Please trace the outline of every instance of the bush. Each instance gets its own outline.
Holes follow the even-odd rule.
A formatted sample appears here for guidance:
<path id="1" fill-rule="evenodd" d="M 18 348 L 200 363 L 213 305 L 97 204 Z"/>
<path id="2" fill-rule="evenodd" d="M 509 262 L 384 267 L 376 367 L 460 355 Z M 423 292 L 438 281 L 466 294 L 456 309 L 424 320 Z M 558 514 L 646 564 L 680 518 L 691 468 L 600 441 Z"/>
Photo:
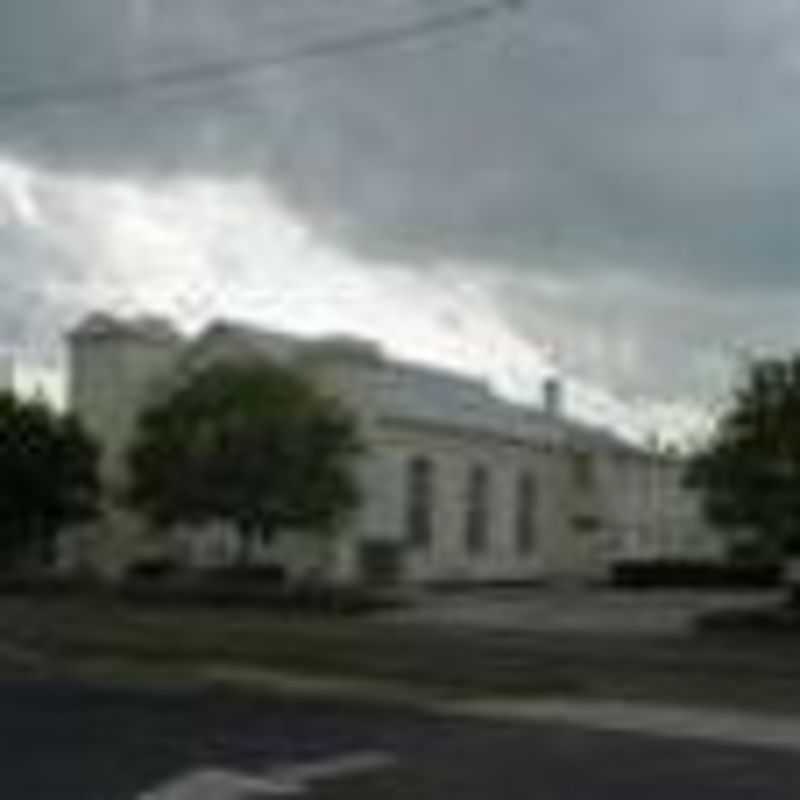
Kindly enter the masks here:
<path id="1" fill-rule="evenodd" d="M 730 562 L 675 560 L 662 559 L 658 560 L 629 560 L 615 563 L 612 568 L 612 584 L 617 587 L 642 589 L 655 588 L 728 589 L 752 589 L 771 588 L 779 586 L 782 579 L 783 569 L 781 564 L 773 562 L 754 562 L 750 561 Z"/>
<path id="2" fill-rule="evenodd" d="M 695 627 L 702 632 L 711 632 L 741 634 L 788 633 L 800 633 L 800 612 L 789 607 L 777 607 L 773 608 L 743 609 L 724 609 L 708 612 L 698 617 L 695 622 Z"/>
<path id="3" fill-rule="evenodd" d="M 287 580 L 287 569 L 281 564 L 244 564 L 199 570 L 196 577 L 204 583 L 211 583 L 223 585 L 249 585 L 276 586 L 285 585 Z"/>
<path id="4" fill-rule="evenodd" d="M 177 574 L 179 570 L 179 566 L 173 559 L 165 558 L 154 558 L 139 561 L 128 567 L 125 575 L 125 579 L 131 581 L 139 580 L 152 581 L 163 580 L 172 577 Z"/>
<path id="5" fill-rule="evenodd" d="M 362 587 L 345 587 L 316 582 L 293 584 L 287 583 L 282 571 L 271 568 L 248 568 L 241 570 L 234 568 L 180 573 L 158 580 L 126 580 L 118 588 L 119 597 L 127 601 L 149 605 L 163 605 L 205 608 L 254 608 L 268 611 L 354 614 L 368 612 L 396 604 L 396 600 Z"/>

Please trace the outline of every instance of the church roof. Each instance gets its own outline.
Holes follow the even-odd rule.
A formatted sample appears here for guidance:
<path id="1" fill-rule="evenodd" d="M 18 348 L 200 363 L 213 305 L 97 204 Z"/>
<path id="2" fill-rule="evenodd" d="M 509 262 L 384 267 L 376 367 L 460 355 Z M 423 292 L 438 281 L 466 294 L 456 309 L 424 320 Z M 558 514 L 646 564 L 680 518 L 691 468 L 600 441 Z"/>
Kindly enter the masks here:
<path id="1" fill-rule="evenodd" d="M 309 338 L 268 330 L 252 325 L 221 320 L 211 324 L 186 347 L 180 360 L 179 370 L 189 370 L 219 358 L 263 356 L 281 363 L 296 361 L 337 363 L 361 370 L 369 387 L 370 400 L 379 416 L 407 423 L 473 431 L 548 444 L 571 444 L 577 447 L 601 447 L 623 451 L 642 452 L 609 430 L 593 427 L 564 416 L 550 414 L 538 407 L 511 402 L 495 394 L 485 382 L 450 370 L 387 358 L 378 344 L 371 340 L 339 335 Z"/>

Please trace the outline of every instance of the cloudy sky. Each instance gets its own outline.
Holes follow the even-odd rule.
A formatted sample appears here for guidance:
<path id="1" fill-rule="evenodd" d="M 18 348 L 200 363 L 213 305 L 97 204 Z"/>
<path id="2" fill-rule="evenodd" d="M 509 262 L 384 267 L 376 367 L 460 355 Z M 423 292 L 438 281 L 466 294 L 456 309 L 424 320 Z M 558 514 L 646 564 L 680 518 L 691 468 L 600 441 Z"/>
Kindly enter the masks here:
<path id="1" fill-rule="evenodd" d="M 573 411 L 644 434 L 654 429 L 681 437 L 717 406 L 731 374 L 747 355 L 796 347 L 800 282 L 800 4 L 791 0 L 536 0 L 503 4 L 476 24 L 384 47 L 219 76 L 218 63 L 264 61 L 475 7 L 493 6 L 490 0 L 146 0 L 0 0 L 0 344 L 29 375 L 57 375 L 62 331 L 89 309 L 166 311 L 191 330 L 220 314 L 306 333 L 335 329 L 376 336 L 401 355 L 468 369 L 516 396 L 537 399 L 539 378 L 556 370 L 568 378 Z M 177 71 L 192 81 L 151 80 Z"/>

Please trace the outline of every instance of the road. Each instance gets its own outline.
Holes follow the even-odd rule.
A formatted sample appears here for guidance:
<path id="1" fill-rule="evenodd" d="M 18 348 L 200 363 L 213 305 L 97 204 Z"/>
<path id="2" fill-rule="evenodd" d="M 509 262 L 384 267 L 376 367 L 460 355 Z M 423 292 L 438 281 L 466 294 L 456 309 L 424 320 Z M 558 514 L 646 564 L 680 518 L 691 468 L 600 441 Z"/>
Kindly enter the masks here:
<path id="1" fill-rule="evenodd" d="M 552 800 L 633 800 L 712 800 L 716 798 L 775 800 L 800 796 L 800 758 L 793 752 L 597 731 L 559 723 L 511 723 L 437 717 L 396 709 L 390 711 L 325 701 L 302 701 L 209 690 L 150 689 L 80 684 L 70 681 L 4 681 L 0 683 L 0 796 L 8 800 L 248 800 L 277 796 L 303 796 L 315 800 L 358 798 L 437 800 L 490 798 Z"/>

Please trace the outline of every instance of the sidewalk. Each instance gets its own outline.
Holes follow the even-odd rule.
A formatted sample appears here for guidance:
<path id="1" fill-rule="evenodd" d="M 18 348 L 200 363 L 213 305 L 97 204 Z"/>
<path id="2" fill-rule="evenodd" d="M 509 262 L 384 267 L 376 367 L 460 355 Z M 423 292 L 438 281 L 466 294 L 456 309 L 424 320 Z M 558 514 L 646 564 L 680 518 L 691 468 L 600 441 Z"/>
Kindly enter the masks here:
<path id="1" fill-rule="evenodd" d="M 433 693 L 415 690 L 411 687 L 379 681 L 367 682 L 338 679 L 315 678 L 279 673 L 217 667 L 205 673 L 206 677 L 222 684 L 270 690 L 329 699 L 357 700 L 405 706 L 436 715 L 524 723 L 559 723 L 618 733 L 633 733 L 679 739 L 690 739 L 735 745 L 760 747 L 800 752 L 800 716 L 757 713 L 732 710 L 648 704 L 640 702 L 517 698 L 462 700 L 435 699 Z"/>
<path id="2" fill-rule="evenodd" d="M 524 701 L 504 700 L 469 701 L 445 706 L 451 713 L 504 721 L 561 723 L 614 732 L 644 734 L 679 739 L 692 739 L 730 744 L 800 751 L 800 717 L 722 710 L 653 705 L 627 702 L 557 700 Z"/>
<path id="3" fill-rule="evenodd" d="M 209 663 L 171 667 L 152 664 L 147 669 L 121 661 L 98 659 L 68 666 L 63 675 L 77 680 L 179 686 L 190 691 L 211 687 L 320 700 L 402 708 L 443 717 L 489 720 L 516 723 L 563 724 L 609 732 L 626 733 L 800 752 L 800 714 L 765 712 L 625 700 L 594 700 L 590 698 L 539 697 L 507 695 L 501 698 L 455 688 L 451 691 L 438 687 L 380 679 L 305 674 L 237 664 Z M 33 677 L 60 670 L 29 651 L 3 645 L 0 654 L 21 668 L 20 673 Z"/>

